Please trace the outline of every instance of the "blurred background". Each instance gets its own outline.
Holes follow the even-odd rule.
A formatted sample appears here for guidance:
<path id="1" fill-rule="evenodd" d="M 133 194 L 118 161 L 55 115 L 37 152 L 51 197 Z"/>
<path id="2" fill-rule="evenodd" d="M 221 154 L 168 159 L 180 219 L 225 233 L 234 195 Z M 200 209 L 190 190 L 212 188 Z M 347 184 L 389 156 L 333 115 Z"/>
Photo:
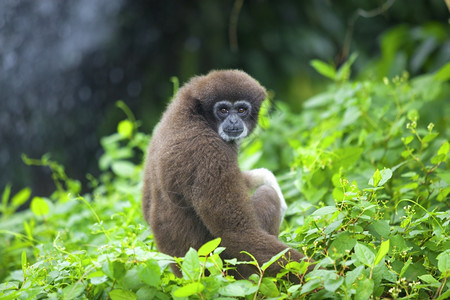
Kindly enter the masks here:
<path id="1" fill-rule="evenodd" d="M 339 66 L 354 52 L 360 54 L 353 67 L 353 75 L 376 79 L 396 76 L 406 69 L 412 76 L 434 71 L 450 60 L 450 36 L 449 11 L 444 0 L 387 0 L 347 1 L 325 0 L 303 1 L 234 0 L 160 1 L 83 0 L 73 1 L 41 0 L 2 0 L 0 6 L 0 193 L 9 182 L 13 193 L 26 186 L 32 187 L 33 194 L 47 196 L 55 189 L 48 168 L 26 166 L 22 161 L 21 154 L 37 159 L 46 153 L 65 166 L 68 176 L 86 183 L 86 173 L 99 174 L 98 159 L 102 152 L 99 141 L 101 137 L 115 132 L 117 123 L 126 117 L 115 105 L 117 100 L 122 99 L 142 122 L 141 130 L 150 133 L 173 93 L 171 77 L 176 75 L 182 84 L 193 75 L 207 73 L 210 69 L 237 68 L 245 70 L 273 92 L 275 100 L 286 102 L 293 111 L 301 112 L 303 101 L 326 88 L 327 80 L 316 73 L 309 64 L 311 59 L 321 59 Z"/>

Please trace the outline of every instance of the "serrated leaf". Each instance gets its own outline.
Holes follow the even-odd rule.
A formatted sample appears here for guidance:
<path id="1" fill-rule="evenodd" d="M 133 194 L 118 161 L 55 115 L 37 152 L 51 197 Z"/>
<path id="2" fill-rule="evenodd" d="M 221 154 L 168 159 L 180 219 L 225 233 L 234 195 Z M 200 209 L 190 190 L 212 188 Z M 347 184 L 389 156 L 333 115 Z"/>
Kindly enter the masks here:
<path id="1" fill-rule="evenodd" d="M 375 256 L 371 250 L 366 246 L 362 244 L 358 243 L 355 246 L 355 253 L 357 260 L 369 267 L 372 267 L 374 262 Z"/>
<path id="2" fill-rule="evenodd" d="M 115 289 L 109 293 L 111 300 L 135 300 L 137 299 L 137 295 L 134 292 L 126 290 L 119 289 Z"/>
<path id="3" fill-rule="evenodd" d="M 187 297 L 195 294 L 200 293 L 204 290 L 205 286 L 202 283 L 198 282 L 194 282 L 189 284 L 188 284 L 178 289 L 173 292 L 173 296 L 178 297 Z"/>
<path id="4" fill-rule="evenodd" d="M 34 197 L 31 202 L 30 207 L 31 211 L 37 216 L 44 216 L 48 214 L 49 212 L 49 206 L 47 202 L 43 199 L 39 197 Z"/>
<path id="5" fill-rule="evenodd" d="M 378 251 L 374 261 L 374 266 L 378 265 L 388 252 L 389 250 L 390 241 L 389 240 L 382 242 L 382 243 L 379 250 Z"/>
<path id="6" fill-rule="evenodd" d="M 310 64 L 317 72 L 324 76 L 329 78 L 333 80 L 336 80 L 336 72 L 335 67 L 322 61 L 318 60 L 312 60 Z"/>
<path id="7" fill-rule="evenodd" d="M 212 252 L 220 245 L 221 239 L 222 238 L 216 238 L 216 239 L 209 241 L 200 247 L 198 251 L 198 255 L 201 256 L 206 256 L 210 254 Z"/>

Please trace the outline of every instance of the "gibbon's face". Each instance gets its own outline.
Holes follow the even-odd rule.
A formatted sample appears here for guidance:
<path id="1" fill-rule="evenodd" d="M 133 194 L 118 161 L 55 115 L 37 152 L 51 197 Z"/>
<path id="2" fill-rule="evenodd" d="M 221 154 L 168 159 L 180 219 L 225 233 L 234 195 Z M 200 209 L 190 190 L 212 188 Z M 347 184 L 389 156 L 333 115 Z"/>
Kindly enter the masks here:
<path id="1" fill-rule="evenodd" d="M 217 102 L 214 106 L 214 115 L 218 123 L 217 131 L 220 136 L 225 142 L 239 141 L 244 138 L 249 134 L 250 130 L 249 125 L 251 121 L 252 111 L 252 107 L 249 101 L 241 100 L 232 102 L 224 100 Z"/>

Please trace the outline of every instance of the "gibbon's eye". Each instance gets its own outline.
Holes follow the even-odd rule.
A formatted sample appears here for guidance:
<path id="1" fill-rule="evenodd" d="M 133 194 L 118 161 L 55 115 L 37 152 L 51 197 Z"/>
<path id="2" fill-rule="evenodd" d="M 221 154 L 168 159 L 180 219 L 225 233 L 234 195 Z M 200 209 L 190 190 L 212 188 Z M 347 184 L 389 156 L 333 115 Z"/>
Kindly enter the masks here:
<path id="1" fill-rule="evenodd" d="M 224 108 L 220 108 L 219 110 L 220 114 L 225 115 L 228 113 L 228 109 Z"/>
<path id="2" fill-rule="evenodd" d="M 241 114 L 245 113 L 247 110 L 248 109 L 244 107 L 240 107 L 239 109 L 238 107 L 238 113 Z"/>

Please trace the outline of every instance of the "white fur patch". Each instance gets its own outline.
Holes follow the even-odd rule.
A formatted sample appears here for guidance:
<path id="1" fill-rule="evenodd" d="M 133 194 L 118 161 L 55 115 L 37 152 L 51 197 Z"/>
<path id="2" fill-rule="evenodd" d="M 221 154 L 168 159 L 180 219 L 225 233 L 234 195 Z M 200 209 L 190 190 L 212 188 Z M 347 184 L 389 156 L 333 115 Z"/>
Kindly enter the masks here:
<path id="1" fill-rule="evenodd" d="M 258 168 L 260 169 L 255 169 L 245 172 L 250 175 L 250 180 L 251 178 L 250 184 L 255 187 L 261 186 L 263 184 L 271 186 L 276 192 L 278 196 L 280 203 L 280 221 L 282 221 L 285 213 L 287 209 L 287 205 L 283 195 L 280 187 L 275 176 L 274 176 L 272 172 L 267 169 L 263 168 Z"/>
<path id="2" fill-rule="evenodd" d="M 248 133 L 248 131 L 247 127 L 244 122 L 244 125 L 243 123 L 244 128 L 243 132 L 238 136 L 234 137 L 230 136 L 226 133 L 224 131 L 221 124 L 218 130 L 218 133 L 221 138 L 225 141 L 227 142 L 234 141 L 239 141 L 246 137 Z"/>

